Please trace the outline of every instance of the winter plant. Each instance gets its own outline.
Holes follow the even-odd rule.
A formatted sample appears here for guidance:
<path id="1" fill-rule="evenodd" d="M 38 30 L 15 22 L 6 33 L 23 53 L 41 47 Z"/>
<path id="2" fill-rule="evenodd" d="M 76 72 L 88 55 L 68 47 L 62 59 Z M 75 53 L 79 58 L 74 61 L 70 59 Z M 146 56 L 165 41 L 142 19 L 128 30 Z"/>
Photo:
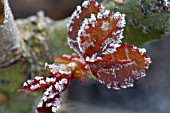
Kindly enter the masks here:
<path id="1" fill-rule="evenodd" d="M 23 84 L 23 87 L 20 91 L 26 92 L 42 90 L 45 90 L 44 94 L 39 103 L 36 110 L 37 113 L 56 113 L 60 107 L 61 101 L 61 95 L 68 87 L 73 80 L 77 79 L 84 83 L 84 75 L 91 74 L 95 79 L 101 83 L 105 84 L 108 88 L 119 89 L 133 86 L 134 81 L 140 78 L 145 76 L 145 72 L 151 62 L 150 57 L 145 54 L 146 50 L 143 48 L 138 48 L 132 45 L 121 44 L 123 36 L 122 36 L 125 24 L 125 15 L 118 12 L 112 13 L 104 8 L 101 4 L 99 4 L 93 0 L 89 0 L 83 2 L 82 7 L 78 6 L 71 18 L 71 20 L 68 25 L 68 43 L 70 47 L 74 49 L 77 54 L 74 53 L 71 55 L 56 56 L 54 59 L 54 64 L 49 64 L 45 63 L 45 69 L 51 77 L 44 77 L 36 76 L 34 80 L 29 80 Z"/>

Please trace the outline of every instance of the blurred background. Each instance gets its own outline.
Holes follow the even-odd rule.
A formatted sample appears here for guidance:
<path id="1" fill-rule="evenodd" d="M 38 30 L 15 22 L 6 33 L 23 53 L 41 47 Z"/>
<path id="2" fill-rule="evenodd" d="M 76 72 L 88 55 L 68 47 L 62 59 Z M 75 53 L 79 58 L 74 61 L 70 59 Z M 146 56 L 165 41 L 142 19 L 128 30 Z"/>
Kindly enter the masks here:
<path id="1" fill-rule="evenodd" d="M 31 15 L 34 15 L 38 12 L 36 11 L 43 10 L 45 12 L 46 16 L 48 16 L 52 18 L 53 19 L 61 19 L 70 16 L 76 7 L 77 5 L 81 5 L 81 3 L 85 0 L 9 0 L 10 4 L 11 7 L 14 14 L 15 18 L 25 18 Z M 96 1 L 100 2 L 103 0 L 98 0 Z"/>
<path id="2" fill-rule="evenodd" d="M 120 90 L 107 89 L 107 87 L 93 80 L 85 79 L 85 84 L 83 85 L 78 81 L 74 81 L 69 88 L 68 93 L 68 98 L 70 105 L 69 109 L 70 109 L 68 113 L 88 113 L 86 112 L 93 113 L 170 113 L 170 87 L 169 89 L 170 83 L 170 50 L 169 52 L 170 44 L 170 37 L 167 37 L 162 40 L 156 41 L 148 44 L 142 45 L 147 49 L 147 53 L 152 59 L 153 63 L 150 67 L 149 71 L 147 71 L 147 76 L 143 78 L 138 81 L 136 81 L 134 87 Z M 84 0 L 10 0 L 10 5 L 14 14 L 14 18 L 25 18 L 29 16 L 34 15 L 40 10 L 44 11 L 46 16 L 48 16 L 56 20 L 65 18 L 71 15 L 77 5 L 81 4 Z M 101 2 L 102 0 L 98 1 Z"/>

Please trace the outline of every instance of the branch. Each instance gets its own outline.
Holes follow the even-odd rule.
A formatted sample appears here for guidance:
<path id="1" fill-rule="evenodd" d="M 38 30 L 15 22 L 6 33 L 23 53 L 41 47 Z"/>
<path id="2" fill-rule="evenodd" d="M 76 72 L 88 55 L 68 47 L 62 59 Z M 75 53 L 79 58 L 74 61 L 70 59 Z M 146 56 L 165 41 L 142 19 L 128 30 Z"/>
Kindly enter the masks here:
<path id="1" fill-rule="evenodd" d="M 20 40 L 17 28 L 16 27 L 14 20 L 13 15 L 9 6 L 8 1 L 9 0 L 0 0 L 0 41 L 1 39 L 0 44 L 0 68 L 1 68 L 10 64 L 14 62 L 20 58 L 20 55 L 21 51 L 19 47 L 20 47 Z"/>

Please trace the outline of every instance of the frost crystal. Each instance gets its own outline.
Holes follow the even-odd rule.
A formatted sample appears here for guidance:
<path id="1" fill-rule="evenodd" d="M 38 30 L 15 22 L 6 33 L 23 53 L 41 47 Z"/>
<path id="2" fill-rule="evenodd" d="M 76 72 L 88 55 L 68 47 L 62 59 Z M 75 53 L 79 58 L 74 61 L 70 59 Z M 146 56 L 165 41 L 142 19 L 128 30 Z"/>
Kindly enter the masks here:
<path id="1" fill-rule="evenodd" d="M 88 19 L 88 22 L 90 23 L 87 23 L 92 25 L 92 27 L 95 27 L 97 23 L 96 18 L 94 14 L 91 14 L 91 18 Z"/>
<path id="2" fill-rule="evenodd" d="M 37 76 L 35 78 L 36 80 L 40 80 L 44 77 Z"/>
<path id="3" fill-rule="evenodd" d="M 86 61 L 89 62 L 93 62 L 97 60 L 96 55 L 97 57 L 97 53 L 93 54 L 91 58 L 88 56 L 86 57 Z"/>
<path id="4" fill-rule="evenodd" d="M 49 82 L 55 82 L 56 80 L 56 78 L 46 78 L 46 82 L 48 83 Z"/>
<path id="5" fill-rule="evenodd" d="M 89 5 L 89 1 L 84 1 L 82 5 L 82 7 L 88 8 L 86 7 Z"/>
<path id="6" fill-rule="evenodd" d="M 103 14 L 104 17 L 108 17 L 108 16 L 110 12 L 109 10 L 105 10 L 105 12 Z"/>
<path id="7" fill-rule="evenodd" d="M 81 6 L 77 6 L 77 10 L 81 10 Z"/>
<path id="8" fill-rule="evenodd" d="M 28 85 L 29 84 L 33 82 L 33 80 L 27 80 Z"/>
<path id="9" fill-rule="evenodd" d="M 102 19 L 103 16 L 101 12 L 100 11 L 97 15 L 98 20 L 99 19 Z"/>
<path id="10" fill-rule="evenodd" d="M 67 67 L 65 64 L 57 64 L 59 65 L 51 64 L 47 64 L 46 62 L 45 67 L 45 69 L 50 68 L 50 72 L 53 74 L 58 74 L 56 73 L 65 74 L 70 74 L 71 72 Z"/>
<path id="11" fill-rule="evenodd" d="M 24 82 L 23 86 L 28 86 L 27 82 Z"/>
<path id="12" fill-rule="evenodd" d="M 101 27 L 101 29 L 106 31 L 106 30 L 110 29 L 108 28 L 109 24 L 108 22 L 103 21 L 103 23 Z"/>
<path id="13" fill-rule="evenodd" d="M 68 83 L 67 79 L 63 78 L 60 82 L 59 80 L 59 84 L 67 84 Z"/>
<path id="14" fill-rule="evenodd" d="M 31 85 L 30 89 L 33 90 L 37 89 L 41 86 L 38 84 L 34 85 Z"/>
<path id="15" fill-rule="evenodd" d="M 46 84 L 47 83 L 43 80 L 39 80 L 41 81 L 38 83 L 42 84 Z"/>
<path id="16" fill-rule="evenodd" d="M 146 54 L 146 49 L 144 48 L 138 48 L 139 52 L 143 55 L 145 52 Z"/>

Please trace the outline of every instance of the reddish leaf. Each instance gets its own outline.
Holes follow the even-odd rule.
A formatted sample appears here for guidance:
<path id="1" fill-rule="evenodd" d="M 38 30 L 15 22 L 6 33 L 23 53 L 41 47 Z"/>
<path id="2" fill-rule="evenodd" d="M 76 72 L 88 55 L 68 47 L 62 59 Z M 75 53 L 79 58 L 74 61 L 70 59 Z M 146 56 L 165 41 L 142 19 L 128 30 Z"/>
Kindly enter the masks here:
<path id="1" fill-rule="evenodd" d="M 54 96 L 54 98 L 50 99 L 49 98 L 47 103 L 47 100 L 45 103 L 41 98 L 41 100 L 36 110 L 36 113 L 56 113 L 58 109 L 59 109 L 61 105 L 60 106 L 61 102 L 61 99 L 59 94 L 53 94 Z"/>
<path id="2" fill-rule="evenodd" d="M 113 53 L 119 45 L 119 42 L 120 44 L 122 37 L 123 39 L 122 33 L 125 22 L 124 15 L 119 13 L 111 14 L 109 14 L 109 11 L 104 11 L 106 12 L 102 14 L 100 11 L 97 15 L 92 15 L 91 14 L 91 18 L 88 18 L 83 21 L 81 29 L 80 28 L 78 35 L 80 36 L 76 39 L 78 40 L 79 48 L 83 54 L 83 58 L 87 60 L 85 61 L 91 60 L 95 60 L 99 59 L 103 56 L 110 53 Z M 97 16 L 99 15 L 100 13 L 100 16 Z M 97 59 L 94 59 L 95 58 Z"/>
<path id="3" fill-rule="evenodd" d="M 67 88 L 71 81 L 70 82 L 70 78 L 66 77 L 64 78 L 59 78 L 57 82 L 56 80 L 56 83 L 49 86 L 46 90 L 38 105 L 36 112 L 39 113 L 56 113 L 59 109 L 61 105 L 59 104 L 61 104 L 61 100 L 60 96 L 65 90 Z"/>
<path id="4" fill-rule="evenodd" d="M 65 63 L 63 64 L 67 65 L 68 68 L 72 68 L 71 69 L 72 74 L 71 72 L 71 78 L 74 79 L 79 79 L 83 84 L 84 80 L 84 76 L 85 74 L 89 74 L 89 71 L 86 67 L 86 65 L 83 59 L 78 56 L 78 55 L 73 53 L 70 57 L 69 55 L 57 56 L 55 57 L 54 60 L 56 64 L 61 63 Z"/>
<path id="5" fill-rule="evenodd" d="M 84 1 L 84 4 L 83 2 L 82 7 L 78 6 L 77 5 L 77 10 L 75 10 L 75 11 L 72 15 L 70 23 L 68 25 L 68 32 L 69 36 L 68 39 L 68 43 L 70 46 L 70 48 L 72 48 L 79 54 L 82 52 L 79 50 L 79 46 L 77 41 L 78 33 L 79 30 L 81 26 L 84 19 L 84 18 L 88 18 L 92 15 L 90 14 L 96 14 L 100 11 L 102 12 L 104 10 L 103 7 L 96 2 L 94 1 L 96 0 L 90 0 L 88 1 Z"/>
<path id="6" fill-rule="evenodd" d="M 36 112 L 39 113 L 56 113 L 60 107 L 61 105 L 60 106 L 61 101 L 60 96 L 66 89 L 68 87 L 72 80 L 69 76 L 65 76 L 64 78 L 61 76 L 59 77 L 46 78 L 40 77 L 35 77 L 35 79 L 33 80 L 27 80 L 29 81 L 25 82 L 23 88 L 19 91 L 25 91 L 23 92 L 32 91 L 36 91 L 40 89 L 46 89 L 46 90 L 38 105 Z"/>
<path id="7" fill-rule="evenodd" d="M 48 87 L 50 85 L 55 83 L 56 82 L 56 78 L 52 77 L 50 78 L 38 77 L 38 76 L 34 78 L 36 79 L 32 80 L 27 80 L 27 82 L 24 82 L 23 87 L 20 91 L 27 92 L 41 90 L 46 89 L 46 87 Z"/>
<path id="8" fill-rule="evenodd" d="M 66 55 L 54 57 L 56 58 L 54 59 L 56 64 L 45 64 L 45 68 L 50 75 L 52 76 L 51 78 L 47 77 L 46 78 L 42 77 L 35 77 L 35 79 L 33 80 L 28 80 L 28 81 L 24 83 L 23 88 L 19 91 L 27 92 L 29 91 L 46 90 L 41 100 L 40 101 L 36 111 L 38 113 L 54 113 L 59 109 L 61 101 L 60 96 L 65 90 L 71 82 L 72 80 L 77 79 L 79 79 L 83 84 L 84 78 L 83 74 L 89 73 L 89 72 L 85 67 L 86 64 L 84 62 L 77 54 L 73 54 L 70 56 Z"/>
<path id="9" fill-rule="evenodd" d="M 68 67 L 68 65 L 66 64 L 49 64 L 45 63 L 45 68 L 48 73 L 52 76 L 54 77 L 58 77 L 61 76 L 59 77 L 63 76 L 61 77 L 68 76 L 71 78 L 72 71 L 72 67 Z"/>
<path id="10" fill-rule="evenodd" d="M 135 47 L 123 44 L 119 48 L 118 46 L 117 51 L 111 54 L 106 55 L 100 60 L 99 60 L 92 62 L 87 62 L 87 64 L 89 64 L 91 72 L 96 78 L 98 80 L 102 83 L 106 84 L 109 88 L 119 89 L 128 87 L 133 86 L 133 82 L 137 79 L 141 78 L 141 77 L 145 76 L 145 70 L 148 69 L 149 64 L 151 63 L 150 58 L 145 53 L 144 55 L 145 50 L 143 49 L 139 49 Z"/>

